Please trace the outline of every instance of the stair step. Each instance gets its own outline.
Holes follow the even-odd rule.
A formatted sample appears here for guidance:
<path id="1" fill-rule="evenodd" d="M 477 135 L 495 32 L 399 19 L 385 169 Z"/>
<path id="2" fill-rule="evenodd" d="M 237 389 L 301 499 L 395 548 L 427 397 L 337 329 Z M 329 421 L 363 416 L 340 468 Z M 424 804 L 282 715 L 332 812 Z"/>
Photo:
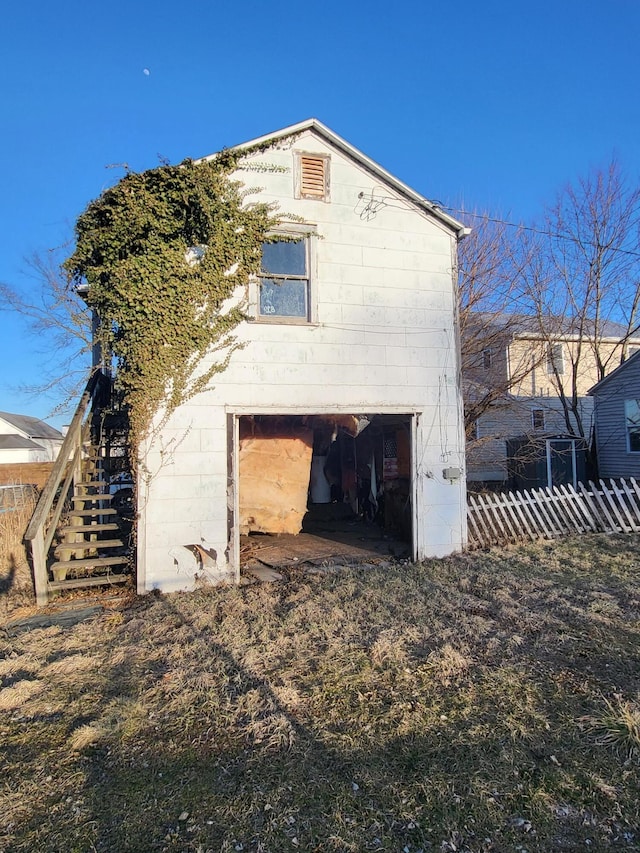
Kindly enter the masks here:
<path id="1" fill-rule="evenodd" d="M 107 501 L 111 501 L 113 497 L 111 494 L 94 494 L 90 495 L 76 495 L 72 496 L 72 503 L 90 502 Z"/>
<path id="2" fill-rule="evenodd" d="M 115 556 L 111 557 L 103 557 L 85 558 L 72 560 L 60 561 L 53 563 L 51 567 L 51 571 L 58 569 L 85 569 L 107 567 L 115 565 L 120 565 L 128 563 L 130 557 L 126 556 Z"/>
<path id="3" fill-rule="evenodd" d="M 124 543 L 120 539 L 106 540 L 97 540 L 91 541 L 66 543 L 61 543 L 54 549 L 54 553 L 57 557 L 60 552 L 68 551 L 75 552 L 80 552 L 95 549 L 100 550 L 124 547 Z"/>
<path id="4" fill-rule="evenodd" d="M 115 531 L 119 529 L 119 525 L 115 523 L 106 523 L 100 524 L 94 523 L 96 524 L 90 524 L 75 526 L 67 526 L 60 528 L 60 534 L 75 533 L 85 533 L 92 534 L 97 532 L 110 531 Z"/>
<path id="5" fill-rule="evenodd" d="M 70 511 L 70 515 L 74 517 L 89 517 L 110 516 L 117 515 L 117 510 L 110 508 L 95 508 L 91 509 L 86 509 L 78 510 L 74 509 Z"/>
<path id="6" fill-rule="evenodd" d="M 68 589 L 90 587 L 104 585 L 109 585 L 125 582 L 131 576 L 120 573 L 99 576 L 58 581 L 49 581 L 47 587 L 49 591 L 58 591 Z"/>

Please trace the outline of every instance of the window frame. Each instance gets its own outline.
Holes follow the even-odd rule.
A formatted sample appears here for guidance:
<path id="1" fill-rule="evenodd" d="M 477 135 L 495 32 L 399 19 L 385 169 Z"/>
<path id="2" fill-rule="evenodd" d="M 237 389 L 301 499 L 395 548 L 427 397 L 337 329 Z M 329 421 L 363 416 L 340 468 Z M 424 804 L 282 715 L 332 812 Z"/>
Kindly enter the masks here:
<path id="1" fill-rule="evenodd" d="M 539 408 L 531 409 L 531 420 L 532 428 L 535 432 L 544 431 L 546 427 L 545 420 L 545 414 L 544 409 Z M 542 420 L 537 425 L 536 422 L 537 418 Z"/>
<path id="2" fill-rule="evenodd" d="M 278 238 L 282 238 L 282 243 L 288 240 L 305 242 L 306 276 L 277 274 L 263 275 L 262 272 L 253 278 L 250 286 L 249 301 L 250 314 L 253 320 L 261 324 L 294 325 L 317 325 L 317 300 L 316 296 L 317 266 L 315 243 L 315 226 L 308 224 L 287 223 L 268 234 L 268 238 L 276 238 L 271 242 L 278 242 Z M 261 314 L 260 309 L 260 299 L 262 282 L 265 278 L 303 281 L 307 282 L 307 317 L 273 314 Z"/>
<path id="3" fill-rule="evenodd" d="M 548 375 L 564 375 L 564 348 L 562 343 L 549 343 L 547 347 L 547 371 Z"/>
<path id="4" fill-rule="evenodd" d="M 640 454 L 640 400 L 636 399 L 624 399 L 625 427 L 625 436 L 627 453 Z M 638 449 L 633 449 L 631 445 L 631 435 L 632 431 L 636 431 L 638 438 Z M 633 415 L 629 415 L 630 404 L 634 404 L 636 411 L 636 416 L 639 420 L 639 423 L 633 423 Z"/>

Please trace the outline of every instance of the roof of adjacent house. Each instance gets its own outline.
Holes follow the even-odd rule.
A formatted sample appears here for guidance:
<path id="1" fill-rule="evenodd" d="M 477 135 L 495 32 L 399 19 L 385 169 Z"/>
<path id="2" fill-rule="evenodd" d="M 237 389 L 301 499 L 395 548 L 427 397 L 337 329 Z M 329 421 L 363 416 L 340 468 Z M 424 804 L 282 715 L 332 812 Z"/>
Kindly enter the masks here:
<path id="1" fill-rule="evenodd" d="M 596 327 L 595 321 L 590 319 L 552 316 L 545 318 L 524 314 L 501 312 L 496 313 L 474 312 L 468 322 L 470 326 L 474 326 L 474 316 L 478 318 L 478 325 L 487 326 L 501 327 L 512 336 L 522 336 L 532 338 L 543 337 L 573 338 L 594 336 Z M 628 326 L 609 320 L 599 320 L 598 338 L 602 340 L 620 341 L 628 336 Z M 640 341 L 640 329 L 633 335 L 629 336 L 629 340 L 635 342 Z"/>
<path id="2" fill-rule="evenodd" d="M 9 413 L 0 411 L 0 417 L 17 429 L 17 430 L 30 438 L 50 439 L 57 440 L 64 438 L 62 433 L 58 430 L 37 418 L 25 415 Z"/>
<path id="3" fill-rule="evenodd" d="M 0 434 L 0 450 L 13 450 L 18 449 L 43 450 L 44 448 L 29 438 L 16 434 Z"/>
<path id="4" fill-rule="evenodd" d="M 589 389 L 586 394 L 592 395 L 601 391 L 611 380 L 618 379 L 623 375 L 630 370 L 636 370 L 640 368 L 640 350 L 628 358 L 614 370 Z"/>
<path id="5" fill-rule="evenodd" d="M 249 148 L 271 141 L 276 141 L 311 130 L 324 140 L 371 173 L 378 179 L 383 181 L 418 207 L 431 215 L 452 230 L 461 238 L 470 233 L 471 229 L 443 211 L 438 205 L 430 201 L 402 182 L 377 163 L 334 132 L 316 118 L 310 118 L 296 124 L 289 126 L 235 146 L 235 149 Z M 200 159 L 207 160 L 215 158 L 216 153 Z"/>

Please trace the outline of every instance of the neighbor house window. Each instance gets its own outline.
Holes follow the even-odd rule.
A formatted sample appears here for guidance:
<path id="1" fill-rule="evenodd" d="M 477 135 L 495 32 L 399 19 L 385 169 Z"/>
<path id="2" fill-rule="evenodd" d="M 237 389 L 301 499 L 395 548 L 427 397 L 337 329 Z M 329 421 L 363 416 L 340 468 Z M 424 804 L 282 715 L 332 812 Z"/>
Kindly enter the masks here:
<path id="1" fill-rule="evenodd" d="M 483 363 L 483 368 L 488 371 L 492 366 L 492 352 L 491 348 L 483 349 L 482 355 Z"/>
<path id="2" fill-rule="evenodd" d="M 555 374 L 562 375 L 564 372 L 563 344 L 549 344 L 547 352 L 547 372 L 550 374 Z"/>
<path id="3" fill-rule="evenodd" d="M 628 452 L 640 452 L 640 400 L 635 399 L 631 400 L 625 400 L 625 412 Z"/>
<path id="4" fill-rule="evenodd" d="M 286 318 L 305 321 L 310 319 L 309 237 L 293 237 L 286 239 L 277 239 L 263 244 L 258 300 L 258 315 L 262 318 Z"/>
<path id="5" fill-rule="evenodd" d="M 303 198 L 325 201 L 329 201 L 330 189 L 330 155 L 311 154 L 296 152 L 295 182 L 295 198 Z"/>
<path id="6" fill-rule="evenodd" d="M 531 412 L 532 420 L 532 424 L 533 430 L 539 431 L 545 429 L 545 421 L 544 410 L 540 409 L 533 409 Z"/>

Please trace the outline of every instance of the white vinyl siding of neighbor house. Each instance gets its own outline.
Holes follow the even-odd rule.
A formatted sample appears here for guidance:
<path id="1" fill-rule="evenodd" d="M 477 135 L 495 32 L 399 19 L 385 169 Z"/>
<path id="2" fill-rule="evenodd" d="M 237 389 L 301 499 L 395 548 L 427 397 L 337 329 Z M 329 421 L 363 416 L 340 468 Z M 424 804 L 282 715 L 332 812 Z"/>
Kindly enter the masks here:
<path id="1" fill-rule="evenodd" d="M 264 190 L 249 199 L 277 203 L 282 211 L 301 217 L 316 233 L 311 323 L 246 322 L 236 330 L 241 347 L 233 353 L 228 368 L 215 378 L 215 386 L 181 406 L 144 450 L 143 461 L 152 477 L 140 480 L 139 590 L 191 588 L 192 578 L 180 577 L 170 553 L 173 546 L 206 541 L 222 570 L 228 566 L 228 520 L 231 504 L 230 436 L 235 418 L 242 414 L 405 413 L 413 418 L 415 554 L 418 558 L 446 555 L 463 547 L 466 540 L 466 505 L 464 479 L 464 435 L 459 377 L 455 285 L 451 273 L 455 265 L 456 237 L 449 228 L 412 204 L 391 186 L 380 188 L 380 178 L 309 130 L 287 143 L 253 156 L 254 161 L 277 167 L 259 174 Z M 296 198 L 295 165 L 297 150 L 330 160 L 331 199 Z M 360 194 L 383 195 L 386 201 L 372 217 L 361 216 Z M 444 468 L 461 470 L 460 480 L 444 479 Z M 254 185 L 256 174 L 239 172 L 238 177 Z"/>
<path id="2" fill-rule="evenodd" d="M 0 435 L 0 464 L 33 463 L 38 463 L 50 461 L 50 458 L 45 449 L 29 439 L 23 439 L 18 436 L 6 436 Z M 2 440 L 6 438 L 11 440 Z"/>
<path id="3" fill-rule="evenodd" d="M 38 421 L 43 428 L 37 436 L 28 433 L 10 420 L 0 417 L 0 462 L 5 463 L 30 462 L 42 462 L 55 461 L 64 437 L 59 432 Z M 21 418 L 29 425 L 32 419 Z M 55 438 L 56 432 L 59 438 Z"/>
<path id="4" fill-rule="evenodd" d="M 635 365 L 629 364 L 628 368 L 604 382 L 601 389 L 594 392 L 596 431 L 596 441 L 599 475 L 606 478 L 631 477 L 640 478 L 640 453 L 629 450 L 626 401 L 640 400 L 640 365 L 635 358 Z"/>

